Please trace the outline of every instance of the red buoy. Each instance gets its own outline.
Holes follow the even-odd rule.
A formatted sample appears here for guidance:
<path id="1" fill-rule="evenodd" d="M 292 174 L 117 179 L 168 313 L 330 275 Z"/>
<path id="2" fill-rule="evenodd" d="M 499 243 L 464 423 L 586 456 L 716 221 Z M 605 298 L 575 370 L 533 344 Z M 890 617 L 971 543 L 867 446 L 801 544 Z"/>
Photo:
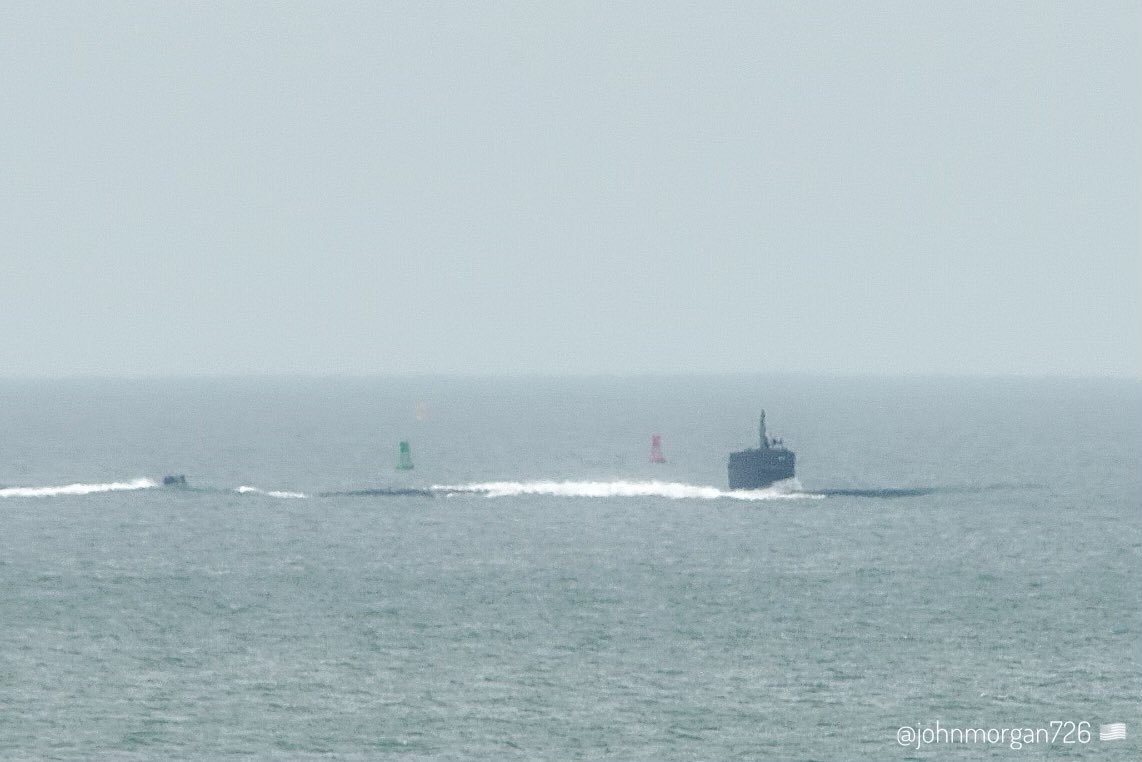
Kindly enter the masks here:
<path id="1" fill-rule="evenodd" d="M 661 436 L 658 434 L 653 434 L 652 436 L 650 456 L 650 462 L 655 463 L 662 463 L 666 462 L 661 447 Z"/>

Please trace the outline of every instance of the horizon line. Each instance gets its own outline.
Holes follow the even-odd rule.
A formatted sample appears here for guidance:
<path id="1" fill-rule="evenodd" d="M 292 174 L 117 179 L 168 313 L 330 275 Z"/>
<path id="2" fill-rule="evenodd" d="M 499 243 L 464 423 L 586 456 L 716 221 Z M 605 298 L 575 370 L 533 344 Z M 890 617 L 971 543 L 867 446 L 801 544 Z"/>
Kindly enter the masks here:
<path id="1" fill-rule="evenodd" d="M 0 374 L 0 382 L 101 381 L 246 380 L 271 379 L 325 380 L 407 379 L 469 379 L 473 380 L 574 379 L 612 379 L 778 377 L 837 379 L 870 379 L 1025 380 L 1065 380 L 1142 381 L 1142 374 L 1114 373 L 991 372 L 909 371 L 829 371 L 785 370 L 737 371 L 608 371 L 586 372 L 520 371 L 498 372 L 432 372 L 424 371 L 390 372 L 277 372 L 137 373 Z"/>

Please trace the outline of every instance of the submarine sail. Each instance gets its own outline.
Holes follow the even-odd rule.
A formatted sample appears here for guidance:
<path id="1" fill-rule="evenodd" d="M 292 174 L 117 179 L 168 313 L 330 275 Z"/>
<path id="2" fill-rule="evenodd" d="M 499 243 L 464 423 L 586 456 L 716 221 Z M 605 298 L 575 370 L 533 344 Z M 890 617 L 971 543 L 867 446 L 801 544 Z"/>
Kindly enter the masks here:
<path id="1" fill-rule="evenodd" d="M 729 457 L 728 467 L 729 489 L 734 490 L 749 490 L 767 487 L 778 481 L 791 478 L 795 475 L 795 453 L 785 447 L 781 439 L 772 439 L 767 436 L 764 410 L 761 411 L 759 426 L 759 447 L 731 453 Z"/>

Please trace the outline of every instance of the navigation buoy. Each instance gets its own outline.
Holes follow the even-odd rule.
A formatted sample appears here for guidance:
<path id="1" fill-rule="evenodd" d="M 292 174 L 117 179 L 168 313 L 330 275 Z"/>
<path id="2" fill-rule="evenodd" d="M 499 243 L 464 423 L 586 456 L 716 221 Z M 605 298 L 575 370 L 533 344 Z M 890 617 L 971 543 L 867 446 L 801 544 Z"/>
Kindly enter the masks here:
<path id="1" fill-rule="evenodd" d="M 650 456 L 650 462 L 655 463 L 665 463 L 666 461 L 661 449 L 661 436 L 658 434 L 653 434 L 652 436 Z"/>
<path id="2" fill-rule="evenodd" d="M 398 449 L 398 462 L 396 468 L 399 470 L 410 470 L 414 468 L 411 457 L 411 449 L 408 441 L 400 441 Z"/>

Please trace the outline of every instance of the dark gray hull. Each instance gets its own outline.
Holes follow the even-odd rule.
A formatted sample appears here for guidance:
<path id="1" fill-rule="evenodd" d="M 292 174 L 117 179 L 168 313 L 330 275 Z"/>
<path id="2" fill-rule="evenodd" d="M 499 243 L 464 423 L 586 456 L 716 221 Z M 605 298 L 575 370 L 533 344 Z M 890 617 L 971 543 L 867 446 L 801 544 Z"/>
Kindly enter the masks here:
<path id="1" fill-rule="evenodd" d="M 791 478 L 795 475 L 795 453 L 782 447 L 778 448 L 767 447 L 762 449 L 749 449 L 730 454 L 728 466 L 729 486 L 732 490 L 749 490 L 767 487 L 778 481 Z"/>

